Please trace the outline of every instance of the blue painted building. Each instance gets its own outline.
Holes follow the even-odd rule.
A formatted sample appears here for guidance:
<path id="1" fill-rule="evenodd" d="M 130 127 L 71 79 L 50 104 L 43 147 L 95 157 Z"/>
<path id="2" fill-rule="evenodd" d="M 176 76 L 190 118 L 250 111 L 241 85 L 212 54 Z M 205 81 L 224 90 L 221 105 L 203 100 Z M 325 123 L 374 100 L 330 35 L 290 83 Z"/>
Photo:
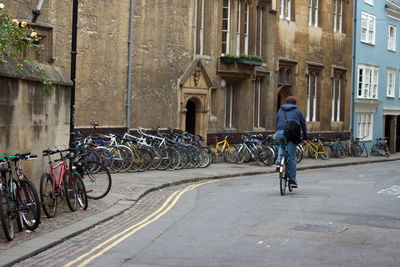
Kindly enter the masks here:
<path id="1" fill-rule="evenodd" d="M 389 141 L 391 152 L 400 151 L 400 31 L 400 0 L 356 0 L 354 15 L 356 19 L 354 26 L 354 32 L 353 90 L 352 121 L 352 134 L 354 138 L 364 138 L 369 148 L 376 142 L 376 138 L 385 138 Z"/>

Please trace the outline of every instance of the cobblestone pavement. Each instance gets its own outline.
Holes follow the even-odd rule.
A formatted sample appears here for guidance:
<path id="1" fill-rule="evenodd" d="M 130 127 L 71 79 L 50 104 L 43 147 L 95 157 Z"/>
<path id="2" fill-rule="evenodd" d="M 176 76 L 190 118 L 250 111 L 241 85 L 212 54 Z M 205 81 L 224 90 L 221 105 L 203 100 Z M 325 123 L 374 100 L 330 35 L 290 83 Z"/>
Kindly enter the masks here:
<path id="1" fill-rule="evenodd" d="M 204 169 L 188 169 L 172 171 L 149 171 L 138 173 L 127 173 L 115 174 L 112 176 L 113 182 L 111 192 L 103 199 L 94 201 L 90 199 L 88 210 L 86 211 L 69 212 L 64 203 L 62 211 L 58 213 L 56 217 L 51 219 L 43 218 L 42 222 L 34 232 L 25 232 L 17 233 L 13 241 L 7 242 L 0 228 L 0 264 L 9 265 L 27 257 L 34 255 L 47 248 L 55 245 L 63 241 L 115 216 L 132 206 L 134 203 L 153 190 L 183 183 L 187 183 L 205 179 L 216 179 L 236 176 L 266 174 L 274 172 L 274 167 L 264 167 L 253 164 L 239 164 L 218 163 L 210 166 Z M 357 158 L 353 158 L 322 160 L 304 159 L 298 166 L 298 170 L 329 167 L 358 164 L 368 164 L 383 161 L 400 159 L 400 153 L 391 155 L 389 159 L 381 157 Z"/>
<path id="2" fill-rule="evenodd" d="M 37 267 L 54 266 L 60 266 L 68 263 L 113 236 L 133 225 L 141 221 L 152 213 L 163 204 L 166 199 L 175 191 L 188 186 L 189 185 L 181 185 L 158 190 L 153 192 L 140 199 L 135 205 L 112 219 L 97 225 L 89 230 L 82 233 L 72 238 L 66 240 L 58 245 L 14 265 L 12 266 L 21 266 L 28 267 L 33 266 Z"/>

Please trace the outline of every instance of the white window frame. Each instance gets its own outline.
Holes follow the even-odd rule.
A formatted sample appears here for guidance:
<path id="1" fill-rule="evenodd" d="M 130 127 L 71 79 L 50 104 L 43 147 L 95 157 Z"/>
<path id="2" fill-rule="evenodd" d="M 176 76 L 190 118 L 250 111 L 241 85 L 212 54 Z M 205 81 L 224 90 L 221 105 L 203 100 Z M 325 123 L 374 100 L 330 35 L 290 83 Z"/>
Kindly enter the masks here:
<path id="1" fill-rule="evenodd" d="M 335 76 L 333 77 L 332 84 L 332 106 L 331 110 L 332 112 L 331 121 L 338 122 L 342 120 L 340 120 L 341 116 L 341 111 L 342 85 L 343 87 L 342 81 L 345 77 L 342 75 Z"/>
<path id="2" fill-rule="evenodd" d="M 259 16 L 257 17 L 258 23 L 258 29 L 259 47 L 258 56 L 262 57 L 263 45 L 263 13 L 264 9 L 260 8 L 259 7 L 258 12 Z"/>
<path id="3" fill-rule="evenodd" d="M 250 6 L 248 2 L 246 0 L 245 2 L 245 16 L 244 39 L 244 54 L 247 55 L 248 55 L 249 51 L 249 33 L 250 15 Z"/>
<path id="4" fill-rule="evenodd" d="M 370 112 L 357 112 L 357 136 L 358 138 L 362 138 L 366 141 L 371 141 L 373 138 L 373 116 L 374 114 Z"/>
<path id="5" fill-rule="evenodd" d="M 195 2 L 195 25 L 194 44 L 194 54 L 204 55 L 204 38 L 205 18 L 205 0 L 197 0 Z M 200 27 L 198 30 L 197 26 L 197 22 L 199 14 L 199 2 L 201 1 L 201 12 L 200 10 L 201 20 Z M 197 31 L 199 31 L 199 39 L 200 37 L 199 44 L 200 48 L 199 49 L 199 53 L 197 53 Z"/>
<path id="6" fill-rule="evenodd" d="M 386 96 L 389 97 L 394 98 L 395 96 L 395 86 L 396 74 L 396 70 L 392 68 L 388 68 L 387 71 L 387 92 Z"/>
<path id="7" fill-rule="evenodd" d="M 291 0 L 281 0 L 280 3 L 280 18 L 289 21 L 291 20 Z"/>
<path id="8" fill-rule="evenodd" d="M 334 0 L 334 15 L 333 13 L 334 23 L 333 22 L 334 27 L 333 30 L 334 32 L 343 33 L 343 0 Z"/>
<path id="9" fill-rule="evenodd" d="M 319 73 L 313 71 L 308 74 L 307 88 L 307 92 L 306 115 L 306 121 L 316 121 L 317 109 L 317 102 L 318 96 L 317 98 L 318 90 L 318 83 Z M 312 86 L 311 81 L 311 76 L 315 77 L 314 78 L 314 83 Z M 312 108 L 312 115 L 311 112 L 311 106 Z"/>
<path id="10" fill-rule="evenodd" d="M 373 15 L 366 12 L 361 12 L 361 42 L 373 45 L 375 45 L 375 41 L 376 23 L 376 17 Z"/>
<path id="11" fill-rule="evenodd" d="M 379 67 L 370 65 L 363 64 L 359 64 L 358 67 L 358 81 L 357 94 L 357 98 L 362 99 L 378 99 L 379 72 Z"/>
<path id="12" fill-rule="evenodd" d="M 388 50 L 392 51 L 396 51 L 396 40 L 397 30 L 396 26 L 390 25 L 388 25 Z"/>
<path id="13" fill-rule="evenodd" d="M 318 22 L 319 0 L 309 0 L 309 3 L 308 8 L 309 6 L 308 12 L 309 18 L 308 22 L 309 26 L 318 27 Z M 314 18 L 314 22 L 313 20 Z"/>
<path id="14" fill-rule="evenodd" d="M 365 3 L 371 5 L 372 7 L 374 3 L 373 0 L 364 0 Z"/>
<path id="15" fill-rule="evenodd" d="M 241 33 L 241 22 L 240 24 L 241 18 L 241 0 L 237 0 L 237 23 L 236 40 L 236 55 L 238 56 L 240 55 L 240 51 Z"/>
<path id="16" fill-rule="evenodd" d="M 224 55 L 229 54 L 230 48 L 230 33 L 231 13 L 231 0 L 224 0 L 223 3 L 223 10 L 227 9 L 228 13 L 227 17 L 225 19 L 222 15 L 222 19 L 223 23 L 226 19 L 227 23 L 227 29 L 222 28 L 222 36 L 226 36 L 225 51 L 222 49 L 224 46 L 223 37 L 221 41 L 222 42 L 222 46 L 221 50 L 223 56 Z M 226 7 L 225 5 L 225 1 L 226 1 L 228 5 Z M 222 22 L 222 26 L 223 28 L 223 24 Z"/>

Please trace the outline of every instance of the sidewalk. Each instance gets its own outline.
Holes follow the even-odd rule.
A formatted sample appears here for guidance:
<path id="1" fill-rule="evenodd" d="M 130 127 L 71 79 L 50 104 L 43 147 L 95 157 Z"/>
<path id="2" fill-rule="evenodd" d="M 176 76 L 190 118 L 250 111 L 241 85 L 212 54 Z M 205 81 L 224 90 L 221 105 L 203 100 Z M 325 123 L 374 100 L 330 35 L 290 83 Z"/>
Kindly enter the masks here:
<path id="1" fill-rule="evenodd" d="M 111 192 L 104 199 L 95 201 L 91 200 L 87 211 L 81 211 L 73 213 L 69 212 L 60 212 L 55 218 L 49 219 L 44 219 L 35 232 L 29 233 L 25 232 L 17 234 L 15 238 L 12 242 L 7 242 L 3 236 L 0 237 L 0 262 L 1 266 L 8 266 L 38 253 L 86 230 L 121 213 L 135 204 L 135 202 L 148 193 L 168 186 L 197 181 L 205 179 L 216 179 L 239 176 L 275 173 L 274 166 L 266 167 L 262 167 L 255 164 L 235 164 L 219 163 L 210 165 L 207 169 L 188 169 L 173 171 L 149 171 L 141 173 L 130 173 L 114 174 Z M 390 158 L 379 157 L 359 158 L 353 158 L 322 160 L 304 159 L 298 166 L 298 170 L 373 163 L 387 161 L 400 160 L 400 153 L 390 155 Z"/>

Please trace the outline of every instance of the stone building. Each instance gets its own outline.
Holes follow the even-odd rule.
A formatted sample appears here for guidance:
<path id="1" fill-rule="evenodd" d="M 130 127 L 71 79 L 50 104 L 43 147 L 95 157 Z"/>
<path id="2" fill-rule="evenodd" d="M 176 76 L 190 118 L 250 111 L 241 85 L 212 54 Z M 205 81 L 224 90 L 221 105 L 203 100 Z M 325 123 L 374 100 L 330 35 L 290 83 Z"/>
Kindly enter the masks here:
<path id="1" fill-rule="evenodd" d="M 91 122 L 98 122 L 102 127 L 120 130 L 141 127 L 179 128 L 190 132 L 207 136 L 212 141 L 212 136 L 233 133 L 238 137 L 243 132 L 273 132 L 276 111 L 286 95 L 293 94 L 299 99 L 299 106 L 307 116 L 310 129 L 315 132 L 341 132 L 349 130 L 350 89 L 351 69 L 352 1 L 342 0 L 329 1 L 303 0 L 174 0 L 147 1 L 139 0 L 101 0 L 97 1 L 79 0 L 78 43 L 78 54 L 76 88 L 76 128 L 90 128 Z M 69 74 L 72 6 L 70 2 L 61 4 L 54 0 L 44 0 L 41 14 L 33 25 L 42 30 L 43 42 L 48 49 L 48 63 L 62 67 L 65 73 Z M 8 1 L 19 17 L 31 17 L 31 11 L 39 1 Z"/>
<path id="2" fill-rule="evenodd" d="M 287 95 L 295 95 L 298 100 L 298 105 L 303 112 L 310 132 L 325 134 L 329 132 L 336 134 L 348 134 L 350 130 L 351 87 L 352 73 L 352 19 L 353 1 L 343 0 L 332 0 L 328 1 L 314 0 L 293 1 L 289 0 L 277 0 L 278 10 L 278 17 L 276 25 L 276 46 L 275 53 L 277 77 L 276 91 L 277 93 L 276 106 L 279 106 Z"/>

